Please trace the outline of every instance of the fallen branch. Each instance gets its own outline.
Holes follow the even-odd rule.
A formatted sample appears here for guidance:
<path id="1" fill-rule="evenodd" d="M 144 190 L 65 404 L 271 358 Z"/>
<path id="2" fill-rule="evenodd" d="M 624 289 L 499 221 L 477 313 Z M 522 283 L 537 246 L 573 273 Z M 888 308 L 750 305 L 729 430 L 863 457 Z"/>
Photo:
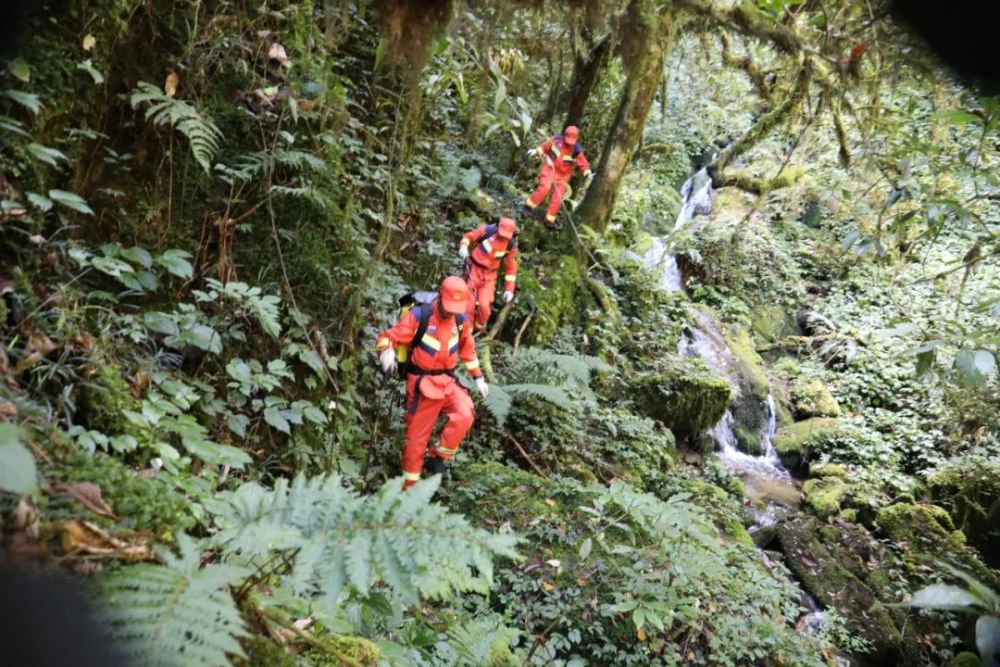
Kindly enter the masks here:
<path id="1" fill-rule="evenodd" d="M 280 625 L 314 647 L 332 656 L 342 664 L 352 667 L 364 667 L 361 663 L 331 644 L 308 633 L 297 626 L 291 620 L 287 619 L 276 613 L 264 608 L 259 607 L 255 610 L 260 616 Z"/>
<path id="2" fill-rule="evenodd" d="M 546 473 L 539 468 L 525 450 L 515 438 L 508 433 L 508 437 L 518 451 L 537 474 L 549 481 L 550 477 Z"/>

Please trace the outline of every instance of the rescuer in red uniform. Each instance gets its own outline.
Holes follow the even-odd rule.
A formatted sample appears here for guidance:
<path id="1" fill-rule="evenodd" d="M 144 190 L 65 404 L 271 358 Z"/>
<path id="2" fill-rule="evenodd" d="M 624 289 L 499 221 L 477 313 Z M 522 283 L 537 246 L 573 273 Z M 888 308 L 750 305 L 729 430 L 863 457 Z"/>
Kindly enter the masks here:
<path id="1" fill-rule="evenodd" d="M 498 224 L 483 225 L 465 234 L 460 242 L 459 255 L 466 260 L 467 267 L 465 277 L 471 292 L 471 297 L 467 314 L 478 333 L 484 331 L 491 315 L 491 307 L 495 297 L 498 271 L 502 263 L 504 268 L 503 297 L 504 302 L 508 303 L 513 299 L 517 272 L 517 226 L 512 218 L 501 218 Z"/>
<path id="2" fill-rule="evenodd" d="M 526 199 L 525 206 L 531 211 L 543 202 L 548 194 L 552 194 L 545 218 L 548 228 L 554 228 L 557 215 L 561 207 L 575 165 L 583 172 L 589 184 L 593 177 L 590 166 L 578 141 L 579 131 L 576 126 L 568 126 L 562 135 L 553 136 L 538 147 L 528 151 L 528 156 L 541 158 L 542 162 L 537 189 Z"/>
<path id="3" fill-rule="evenodd" d="M 474 408 L 471 398 L 455 377 L 454 370 L 460 358 L 475 381 L 478 392 L 485 398 L 489 390 L 480 368 L 471 328 L 467 323 L 466 314 L 471 297 L 466 282 L 457 276 L 450 276 L 443 281 L 433 302 L 416 305 L 402 316 L 399 322 L 379 335 L 375 342 L 383 372 L 392 373 L 397 368 L 396 345 L 410 345 L 410 354 L 407 369 L 406 433 L 403 451 L 404 490 L 420 480 L 429 438 L 440 414 L 444 413 L 448 420 L 436 444 L 430 448 L 428 466 L 433 473 L 445 475 L 447 469 L 445 462 L 453 458 L 474 420 Z"/>

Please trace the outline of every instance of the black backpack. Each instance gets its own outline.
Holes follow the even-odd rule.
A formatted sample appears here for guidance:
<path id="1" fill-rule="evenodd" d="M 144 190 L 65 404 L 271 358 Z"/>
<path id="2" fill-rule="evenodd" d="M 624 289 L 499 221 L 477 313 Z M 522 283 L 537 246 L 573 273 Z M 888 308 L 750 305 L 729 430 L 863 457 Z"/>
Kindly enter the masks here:
<path id="1" fill-rule="evenodd" d="M 399 375 L 404 378 L 409 374 L 417 370 L 411 362 L 411 354 L 412 346 L 421 340 L 426 332 L 431 313 L 434 300 L 438 297 L 438 293 L 433 291 L 417 291 L 402 296 L 399 300 L 399 318 L 403 317 L 408 311 L 413 310 L 418 322 L 418 326 L 411 344 L 398 344 L 395 349 Z M 456 318 L 459 334 L 461 334 L 467 318 L 465 314 L 457 314 Z"/>

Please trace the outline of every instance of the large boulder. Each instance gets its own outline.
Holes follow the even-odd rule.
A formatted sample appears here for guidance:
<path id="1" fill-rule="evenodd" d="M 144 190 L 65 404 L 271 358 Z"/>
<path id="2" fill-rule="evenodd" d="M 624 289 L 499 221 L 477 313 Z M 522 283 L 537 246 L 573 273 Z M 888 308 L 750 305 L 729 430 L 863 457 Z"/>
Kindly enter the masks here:
<path id="1" fill-rule="evenodd" d="M 730 401 L 731 387 L 728 381 L 718 375 L 700 359 L 684 357 L 667 364 L 663 371 L 637 377 L 631 385 L 632 399 L 644 414 L 666 425 L 679 440 L 695 446 L 700 442 L 702 434 L 717 423 L 725 413 Z"/>
<path id="2" fill-rule="evenodd" d="M 802 471 L 807 469 L 810 459 L 821 450 L 823 444 L 841 428 L 840 420 L 833 418 L 828 418 L 816 417 L 781 427 L 777 432 L 773 440 L 774 447 L 784 465 L 792 471 Z"/>
<path id="3" fill-rule="evenodd" d="M 875 519 L 876 526 L 889 538 L 901 546 L 908 556 L 907 561 L 913 571 L 925 566 L 934 567 L 936 563 L 943 560 L 954 564 L 986 584 L 995 588 L 1000 587 L 1000 578 L 967 549 L 965 543 L 966 539 L 962 531 L 956 529 L 948 512 L 939 506 L 923 503 L 897 503 L 881 509 Z"/>
<path id="4" fill-rule="evenodd" d="M 771 390 L 762 359 L 756 351 L 753 342 L 745 330 L 740 329 L 727 332 L 725 339 L 729 350 L 734 358 L 730 370 L 732 374 L 731 378 L 739 388 L 738 394 L 734 396 L 731 405 L 735 422 L 738 426 L 735 430 L 738 445 L 741 450 L 757 455 L 762 454 L 762 436 L 769 416 L 768 399 Z"/>
<path id="5" fill-rule="evenodd" d="M 778 523 L 777 540 L 789 568 L 805 589 L 825 608 L 835 608 L 845 619 L 848 631 L 866 640 L 872 647 L 866 655 L 855 656 L 861 665 L 921 665 L 918 647 L 904 642 L 899 626 L 877 593 L 865 579 L 867 567 L 861 564 L 876 556 L 878 547 L 861 527 L 845 523 L 824 534 L 817 519 L 797 516 Z"/>
<path id="6" fill-rule="evenodd" d="M 955 523 L 966 535 L 970 543 L 977 548 L 992 567 L 1000 567 L 1000 463 L 995 462 L 977 461 L 969 464 L 950 464 L 935 471 L 927 479 L 927 486 L 933 499 L 948 510 Z"/>
<path id="7" fill-rule="evenodd" d="M 805 498 L 806 505 L 820 518 L 826 518 L 837 514 L 841 509 L 841 505 L 848 490 L 848 485 L 845 479 L 835 476 L 809 478 L 804 484 L 802 488 Z"/>

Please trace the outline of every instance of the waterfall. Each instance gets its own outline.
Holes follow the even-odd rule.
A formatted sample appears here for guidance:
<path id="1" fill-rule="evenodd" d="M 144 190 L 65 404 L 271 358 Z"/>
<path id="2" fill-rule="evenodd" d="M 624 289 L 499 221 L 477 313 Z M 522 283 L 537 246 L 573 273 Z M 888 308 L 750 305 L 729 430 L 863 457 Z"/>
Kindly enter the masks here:
<path id="1" fill-rule="evenodd" d="M 680 272 L 675 255 L 669 252 L 666 242 L 663 237 L 654 237 L 652 246 L 643 257 L 643 262 L 646 267 L 658 271 L 660 277 L 659 282 L 660 287 L 669 292 L 676 292 L 682 290 L 682 285 Z"/>

